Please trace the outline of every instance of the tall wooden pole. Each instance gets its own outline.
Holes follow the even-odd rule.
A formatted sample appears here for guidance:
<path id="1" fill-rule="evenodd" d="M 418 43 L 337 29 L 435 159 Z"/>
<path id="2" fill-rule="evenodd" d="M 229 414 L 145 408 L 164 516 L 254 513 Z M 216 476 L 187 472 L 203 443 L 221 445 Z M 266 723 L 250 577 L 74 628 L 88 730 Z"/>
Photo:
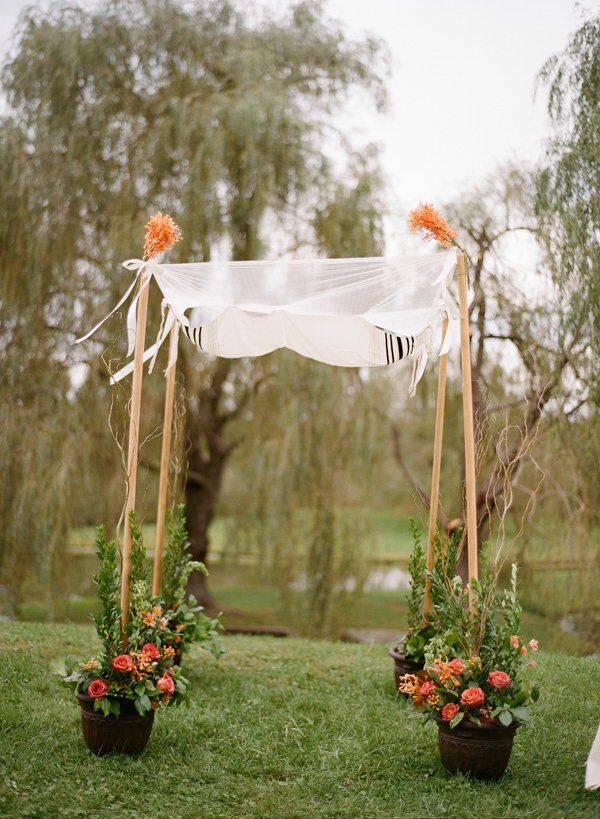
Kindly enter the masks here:
<path id="1" fill-rule="evenodd" d="M 439 495 L 443 436 L 446 386 L 447 352 L 439 357 L 439 366 L 435 424 L 433 461 L 430 504 L 426 561 L 427 568 L 431 573 L 434 563 L 434 542 L 436 530 L 439 501 Z M 425 620 L 432 607 L 431 596 L 431 578 L 427 576 L 426 581 L 423 609 Z M 443 323 L 442 336 L 442 343 L 444 342 L 448 328 L 448 319 L 446 318 Z"/>
<path id="2" fill-rule="evenodd" d="M 472 387 L 469 316 L 468 309 L 468 295 L 465 257 L 461 252 L 457 261 L 457 272 L 460 317 L 461 365 L 463 400 L 463 417 L 465 460 L 466 508 L 469 594 L 469 605 L 472 613 L 476 612 L 476 597 L 470 581 L 478 578 L 478 559 L 476 495 L 475 450 Z"/>
<path id="3" fill-rule="evenodd" d="M 126 629 L 129 615 L 132 534 L 129 516 L 131 512 L 135 511 L 136 497 L 140 417 L 143 368 L 143 359 L 148 303 L 149 284 L 141 290 L 138 300 L 133 374 L 129 432 L 127 473 L 128 477 L 128 490 L 122 560 L 121 593 L 121 621 L 124 647 L 127 643 Z"/>
<path id="4" fill-rule="evenodd" d="M 156 536 L 153 573 L 152 593 L 155 597 L 160 594 L 164 540 L 169 479 L 169 469 L 175 383 L 179 325 L 175 322 L 170 332 L 169 359 L 172 363 L 167 374 L 164 410 L 163 430 L 156 525 Z"/>

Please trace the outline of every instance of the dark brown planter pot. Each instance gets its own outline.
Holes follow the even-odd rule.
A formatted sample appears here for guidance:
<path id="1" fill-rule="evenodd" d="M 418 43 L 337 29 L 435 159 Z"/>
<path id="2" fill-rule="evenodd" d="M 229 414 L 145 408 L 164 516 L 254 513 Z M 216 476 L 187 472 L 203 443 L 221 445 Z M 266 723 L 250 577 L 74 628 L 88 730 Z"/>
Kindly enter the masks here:
<path id="1" fill-rule="evenodd" d="M 139 754 L 144 750 L 150 738 L 155 714 L 154 709 L 142 717 L 138 714 L 132 701 L 128 700 L 121 700 L 121 712 L 118 717 L 113 714 L 106 716 L 98 711 L 94 711 L 94 699 L 84 694 L 78 693 L 76 697 L 81 707 L 82 728 L 85 741 L 89 749 L 96 755 L 105 755 L 111 753 L 121 753 L 131 755 Z"/>
<path id="2" fill-rule="evenodd" d="M 445 723 L 438 723 L 439 732 L 438 737 L 442 764 L 450 774 L 462 773 L 480 780 L 497 780 L 505 771 L 511 755 L 515 733 L 519 725 L 515 723 L 507 727 L 498 724 L 484 723 L 479 726 L 469 720 L 464 719 L 459 725 L 452 729 Z"/>
<path id="3" fill-rule="evenodd" d="M 400 653 L 399 646 L 388 649 L 388 653 L 394 661 L 394 679 L 395 689 L 398 690 L 398 687 L 401 677 L 406 674 L 415 674 L 423 669 L 423 664 L 415 662 L 408 658 L 404 654 Z"/>

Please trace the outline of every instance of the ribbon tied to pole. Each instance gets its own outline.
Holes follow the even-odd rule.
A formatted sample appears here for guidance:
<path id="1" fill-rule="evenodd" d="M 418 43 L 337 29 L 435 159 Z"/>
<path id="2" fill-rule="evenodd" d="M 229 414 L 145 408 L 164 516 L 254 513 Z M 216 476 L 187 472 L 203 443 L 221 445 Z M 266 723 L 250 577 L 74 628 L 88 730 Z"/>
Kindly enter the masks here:
<path id="1" fill-rule="evenodd" d="M 148 260 L 134 258 L 123 261 L 122 266 L 131 271 L 136 271 L 136 275 L 128 288 L 113 309 L 95 326 L 83 336 L 77 339 L 75 343 L 83 342 L 89 338 L 126 302 L 139 280 L 139 288 L 132 300 L 127 312 L 127 337 L 128 341 L 127 358 L 131 357 L 135 349 L 136 335 L 137 309 L 140 295 L 149 284 L 153 276 L 157 277 L 160 273 L 160 262 L 164 254 L 160 253 Z M 152 372 L 158 351 L 173 326 L 175 319 L 174 315 L 167 305 L 163 298 L 161 306 L 161 323 L 155 343 L 144 352 L 143 360 L 152 359 L 148 372 Z M 133 370 L 133 360 L 111 376 L 110 383 L 114 384 L 120 381 Z M 171 354 L 165 373 L 169 370 L 173 363 Z"/>

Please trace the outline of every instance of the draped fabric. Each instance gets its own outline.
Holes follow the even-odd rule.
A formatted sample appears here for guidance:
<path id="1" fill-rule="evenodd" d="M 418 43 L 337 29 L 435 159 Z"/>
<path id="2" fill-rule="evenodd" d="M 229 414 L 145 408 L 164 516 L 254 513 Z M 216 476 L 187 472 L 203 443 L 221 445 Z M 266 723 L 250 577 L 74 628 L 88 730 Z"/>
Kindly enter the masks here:
<path id="1" fill-rule="evenodd" d="M 226 357 L 259 356 L 284 347 L 319 361 L 338 366 L 379 366 L 412 359 L 414 365 L 411 392 L 421 376 L 444 318 L 457 316 L 456 306 L 448 291 L 456 261 L 456 251 L 449 250 L 403 258 L 314 259 L 174 264 L 165 263 L 157 256 L 148 262 L 129 260 L 124 266 L 139 271 L 142 288 L 153 276 L 163 295 L 163 321 L 157 342 L 145 352 L 144 359 L 153 358 L 174 321 L 178 321 L 188 339 L 208 353 Z M 129 310 L 128 322 L 130 338 L 129 355 L 134 349 L 136 296 Z M 132 370 L 129 364 L 116 373 L 112 380 L 119 380 Z"/>

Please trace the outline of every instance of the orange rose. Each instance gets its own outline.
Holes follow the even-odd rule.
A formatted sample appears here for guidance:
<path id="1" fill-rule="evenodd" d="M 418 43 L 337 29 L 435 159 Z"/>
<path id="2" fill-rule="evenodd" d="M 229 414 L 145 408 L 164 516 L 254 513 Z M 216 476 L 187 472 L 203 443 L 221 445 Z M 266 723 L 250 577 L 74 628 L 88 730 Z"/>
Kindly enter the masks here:
<path id="1" fill-rule="evenodd" d="M 464 661 L 460 658 L 456 658 L 448 663 L 448 669 L 452 671 L 453 674 L 460 675 L 465 671 L 466 667 Z"/>
<path id="2" fill-rule="evenodd" d="M 132 656 L 125 654 L 117 656 L 113 659 L 111 663 L 112 667 L 115 671 L 122 672 L 128 672 L 132 671 L 133 667 L 133 661 Z"/>
<path id="3" fill-rule="evenodd" d="M 519 637 L 516 635 L 512 635 L 510 638 L 510 643 L 513 648 L 517 649 L 519 646 Z"/>
<path id="4" fill-rule="evenodd" d="M 157 689 L 163 692 L 163 694 L 173 694 L 175 689 L 175 685 L 173 680 L 169 674 L 166 671 L 159 679 L 156 684 Z"/>
<path id="5" fill-rule="evenodd" d="M 160 651 L 155 645 L 151 644 L 145 644 L 141 650 L 148 655 L 152 661 L 157 661 L 160 657 Z"/>
<path id="6" fill-rule="evenodd" d="M 459 711 L 459 705 L 455 703 L 448 703 L 441 709 L 441 716 L 444 721 L 449 722 L 454 718 Z"/>
<path id="7" fill-rule="evenodd" d="M 487 682 L 495 688 L 500 689 L 504 689 L 509 687 L 512 681 L 508 674 L 502 671 L 493 671 L 488 674 Z"/>
<path id="8" fill-rule="evenodd" d="M 87 692 L 90 697 L 99 699 L 104 698 L 108 690 L 109 684 L 104 680 L 97 678 L 92 681 L 87 688 Z"/>
<path id="9" fill-rule="evenodd" d="M 435 692 L 436 688 L 436 684 L 430 680 L 423 683 L 420 687 L 418 693 L 419 696 L 424 699 L 428 697 Z"/>
<path id="10" fill-rule="evenodd" d="M 477 687 L 472 687 L 463 691 L 460 699 L 462 704 L 468 707 L 476 707 L 484 704 L 485 700 L 485 695 L 481 688 Z"/>

